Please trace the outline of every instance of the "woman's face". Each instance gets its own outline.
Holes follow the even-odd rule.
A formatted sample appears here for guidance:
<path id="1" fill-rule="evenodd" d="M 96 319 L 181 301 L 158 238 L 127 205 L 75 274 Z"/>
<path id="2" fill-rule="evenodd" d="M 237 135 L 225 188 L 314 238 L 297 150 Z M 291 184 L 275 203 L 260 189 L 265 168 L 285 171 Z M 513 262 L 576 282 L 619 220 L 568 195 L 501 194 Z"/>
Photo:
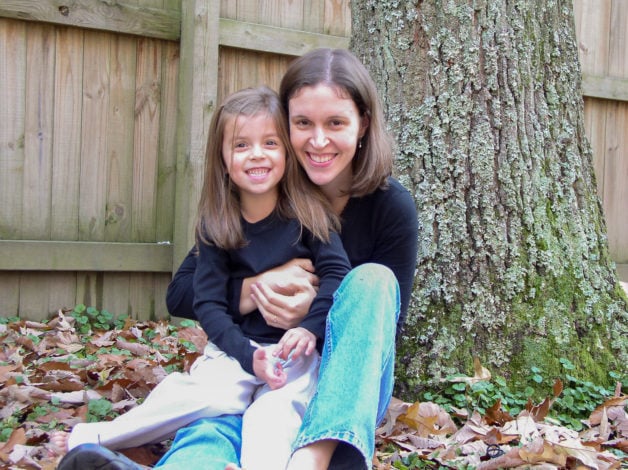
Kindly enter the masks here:
<path id="1" fill-rule="evenodd" d="M 338 197 L 341 191 L 349 188 L 352 180 L 352 161 L 355 155 L 358 141 L 364 134 L 368 123 L 361 118 L 355 102 L 350 98 L 343 97 L 336 89 L 324 84 L 301 88 L 289 101 L 290 139 L 299 160 L 311 181 L 320 187 L 330 199 Z"/>

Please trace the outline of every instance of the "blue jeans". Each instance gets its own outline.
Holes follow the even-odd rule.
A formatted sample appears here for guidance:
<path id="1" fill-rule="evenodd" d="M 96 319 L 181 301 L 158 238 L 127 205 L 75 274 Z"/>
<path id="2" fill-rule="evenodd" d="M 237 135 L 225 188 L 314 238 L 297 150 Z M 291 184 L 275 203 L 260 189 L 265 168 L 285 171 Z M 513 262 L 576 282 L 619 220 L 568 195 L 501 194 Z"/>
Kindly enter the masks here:
<path id="1" fill-rule="evenodd" d="M 374 264 L 366 264 L 353 269 L 344 279 L 334 297 L 334 302 L 328 317 L 317 390 L 306 411 L 301 427 L 294 445 L 295 449 L 323 439 L 334 439 L 340 441 L 329 468 L 353 470 L 370 468 L 374 449 L 375 428 L 383 418 L 391 397 L 394 381 L 394 355 L 396 324 L 399 314 L 399 288 L 394 274 L 385 266 Z M 195 469 L 194 465 L 207 470 L 223 470 L 227 462 L 238 463 L 241 445 L 241 416 L 223 416 L 198 420 L 178 431 L 170 450 L 156 465 L 161 469 L 178 468 Z"/>

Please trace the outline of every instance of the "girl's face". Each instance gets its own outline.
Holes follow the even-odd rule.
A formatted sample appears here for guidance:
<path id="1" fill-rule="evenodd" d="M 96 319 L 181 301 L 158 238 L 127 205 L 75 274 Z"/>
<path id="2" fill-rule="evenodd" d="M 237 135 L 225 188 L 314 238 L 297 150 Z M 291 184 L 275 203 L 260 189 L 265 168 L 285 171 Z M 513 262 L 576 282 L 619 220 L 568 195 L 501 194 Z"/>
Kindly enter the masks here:
<path id="1" fill-rule="evenodd" d="M 251 195 L 271 195 L 276 197 L 278 193 L 278 185 L 284 174 L 286 150 L 284 144 L 280 139 L 273 119 L 269 115 L 263 113 L 252 116 L 239 116 L 228 119 L 225 126 L 222 148 L 222 155 L 225 166 L 232 181 L 239 188 L 241 199 Z"/>
<path id="2" fill-rule="evenodd" d="M 331 199 L 337 198 L 341 191 L 349 188 L 352 180 L 352 161 L 355 155 L 358 141 L 365 133 L 369 121 L 361 117 L 354 101 L 350 98 L 343 98 L 336 89 L 324 84 L 319 84 L 314 86 L 307 86 L 299 90 L 289 101 L 290 139 L 300 162 L 312 182 L 321 187 L 325 194 Z"/>

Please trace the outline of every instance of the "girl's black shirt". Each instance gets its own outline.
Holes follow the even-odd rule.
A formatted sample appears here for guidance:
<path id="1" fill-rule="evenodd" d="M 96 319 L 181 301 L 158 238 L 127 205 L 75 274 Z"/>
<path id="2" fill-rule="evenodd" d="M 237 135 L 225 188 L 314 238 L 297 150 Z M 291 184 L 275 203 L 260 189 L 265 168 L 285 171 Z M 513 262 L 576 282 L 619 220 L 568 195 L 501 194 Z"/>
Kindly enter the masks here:
<path id="1" fill-rule="evenodd" d="M 399 283 L 401 303 L 400 314 L 397 326 L 398 333 L 405 321 L 411 294 L 416 266 L 418 235 L 418 224 L 415 204 L 409 192 L 395 178 L 388 178 L 389 185 L 387 189 L 380 189 L 366 196 L 350 198 L 341 216 L 342 228 L 340 236 L 352 268 L 368 262 L 379 263 L 388 267 L 393 271 Z M 193 305 L 194 291 L 192 278 L 196 269 L 197 259 L 192 250 L 184 260 L 168 288 L 166 299 L 168 310 L 172 315 L 195 319 Z M 238 311 L 243 278 L 237 279 L 233 276 L 228 286 L 230 309 Z"/>
<path id="2" fill-rule="evenodd" d="M 226 353 L 238 360 L 244 370 L 253 374 L 252 361 L 254 349 L 248 339 L 261 343 L 277 343 L 285 331 L 268 325 L 258 310 L 241 316 L 238 309 L 230 306 L 229 289 L 230 280 L 251 277 L 283 264 L 295 258 L 310 258 L 320 279 L 319 290 L 300 326 L 310 331 L 321 341 L 324 337 L 326 316 L 332 304 L 333 295 L 350 268 L 350 264 L 338 234 L 331 232 L 329 244 L 323 242 L 301 227 L 296 219 L 283 219 L 273 213 L 257 223 L 249 223 L 242 219 L 243 234 L 248 242 L 243 248 L 226 250 L 204 243 L 199 243 L 198 256 L 187 257 L 195 261 L 193 280 L 194 301 L 193 309 L 209 340 Z"/>

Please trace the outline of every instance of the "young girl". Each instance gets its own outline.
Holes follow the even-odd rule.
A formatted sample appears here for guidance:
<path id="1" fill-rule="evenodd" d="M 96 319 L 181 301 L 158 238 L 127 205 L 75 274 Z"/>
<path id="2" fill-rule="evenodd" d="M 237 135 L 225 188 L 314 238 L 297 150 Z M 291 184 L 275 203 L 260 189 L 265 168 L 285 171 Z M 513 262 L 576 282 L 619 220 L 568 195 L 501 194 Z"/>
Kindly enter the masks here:
<path id="1" fill-rule="evenodd" d="M 302 415 L 316 387 L 319 358 L 315 345 L 324 339 L 326 315 L 332 303 L 332 296 L 350 267 L 338 235 L 332 230 L 337 224 L 324 198 L 302 172 L 290 147 L 285 115 L 276 94 L 265 86 L 235 93 L 215 112 L 210 126 L 204 180 L 197 227 L 197 266 L 194 278 L 194 310 L 209 340 L 203 355 L 195 363 L 188 374 L 171 373 L 149 394 L 144 403 L 110 422 L 76 424 L 66 441 L 69 449 L 77 448 L 66 455 L 57 468 L 92 468 L 109 454 L 97 446 L 78 446 L 85 443 L 97 443 L 110 449 L 132 447 L 172 437 L 178 429 L 199 418 L 247 412 L 242 425 L 242 463 L 248 469 L 284 469 L 290 456 L 291 445 L 301 422 Z M 294 258 L 311 258 L 320 279 L 318 293 L 307 314 L 299 325 L 286 331 L 267 324 L 260 312 L 245 315 L 229 310 L 228 285 L 230 278 L 246 278 L 283 264 Z M 281 351 L 275 349 L 281 339 Z"/>

